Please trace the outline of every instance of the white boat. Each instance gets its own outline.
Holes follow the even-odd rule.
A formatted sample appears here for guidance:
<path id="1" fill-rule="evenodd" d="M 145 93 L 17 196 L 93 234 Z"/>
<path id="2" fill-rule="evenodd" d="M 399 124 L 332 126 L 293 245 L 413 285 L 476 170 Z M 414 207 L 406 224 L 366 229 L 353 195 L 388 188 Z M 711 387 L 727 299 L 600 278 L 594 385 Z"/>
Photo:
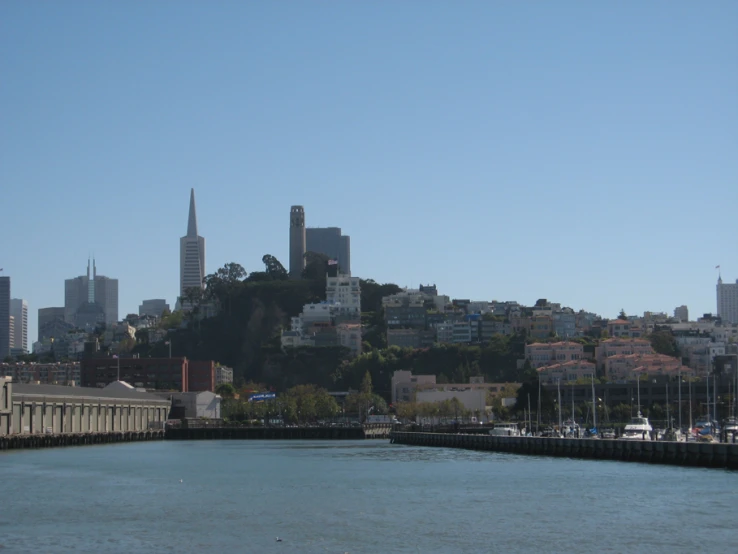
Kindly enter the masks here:
<path id="1" fill-rule="evenodd" d="M 521 434 L 517 424 L 513 423 L 495 423 L 493 429 L 489 430 L 489 434 L 495 436 L 521 436 Z"/>
<path id="2" fill-rule="evenodd" d="M 621 439 L 626 440 L 651 440 L 651 433 L 653 429 L 646 417 L 642 416 L 641 412 L 638 412 L 637 416 L 632 418 L 630 423 L 625 426 Z"/>
<path id="3" fill-rule="evenodd" d="M 580 438 L 581 434 L 580 430 L 580 426 L 575 422 L 570 419 L 563 422 L 563 427 L 562 431 L 565 438 Z"/>

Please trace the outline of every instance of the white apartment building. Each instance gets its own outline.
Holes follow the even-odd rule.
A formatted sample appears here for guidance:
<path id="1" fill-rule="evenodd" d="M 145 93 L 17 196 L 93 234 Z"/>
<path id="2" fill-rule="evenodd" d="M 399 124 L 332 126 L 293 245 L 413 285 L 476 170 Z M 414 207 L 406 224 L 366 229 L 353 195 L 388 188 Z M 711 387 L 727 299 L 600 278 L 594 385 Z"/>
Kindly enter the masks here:
<path id="1" fill-rule="evenodd" d="M 216 386 L 227 383 L 232 384 L 233 382 L 233 369 L 225 366 L 216 366 L 215 370 L 215 374 Z"/>
<path id="2" fill-rule="evenodd" d="M 355 316 L 359 321 L 361 313 L 361 301 L 360 278 L 344 275 L 340 275 L 336 277 L 328 277 L 326 284 L 326 300 L 328 304 L 334 304 L 334 312 L 343 315 Z"/>
<path id="3" fill-rule="evenodd" d="M 734 324 L 738 324 L 738 279 L 735 284 L 727 283 L 725 285 L 719 277 L 717 285 L 717 315 L 722 319 L 723 323 Z"/>

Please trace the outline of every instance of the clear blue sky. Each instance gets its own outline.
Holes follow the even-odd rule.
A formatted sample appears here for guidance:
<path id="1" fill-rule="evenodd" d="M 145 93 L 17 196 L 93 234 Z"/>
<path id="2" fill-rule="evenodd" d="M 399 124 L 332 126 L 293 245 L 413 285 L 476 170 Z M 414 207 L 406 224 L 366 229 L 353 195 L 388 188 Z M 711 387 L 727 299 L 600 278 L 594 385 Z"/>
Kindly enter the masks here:
<path id="1" fill-rule="evenodd" d="M 353 275 L 408 286 L 435 282 L 441 292 L 458 298 L 512 300 L 531 305 L 538 297 L 614 317 L 618 312 L 669 311 L 684 302 L 693 314 L 715 310 L 716 265 L 721 264 L 724 280 L 738 278 L 738 1 L 603 2 L 387 1 L 376 2 L 302 1 L 260 2 L 49 2 L 7 1 L 0 3 L 0 182 L 2 203 L 0 265 L 12 279 L 12 295 L 30 301 L 30 336 L 35 339 L 37 308 L 63 304 L 63 280 L 84 273 L 88 254 L 95 252 L 99 273 L 120 279 L 120 316 L 136 311 L 141 299 L 164 297 L 173 305 L 179 282 L 179 237 L 185 234 L 190 187 L 196 188 L 200 232 L 207 240 L 207 272 L 233 260 L 250 271 L 262 269 L 261 256 L 270 252 L 287 265 L 289 206 L 304 204 L 308 226 L 339 226 L 351 236 Z"/>

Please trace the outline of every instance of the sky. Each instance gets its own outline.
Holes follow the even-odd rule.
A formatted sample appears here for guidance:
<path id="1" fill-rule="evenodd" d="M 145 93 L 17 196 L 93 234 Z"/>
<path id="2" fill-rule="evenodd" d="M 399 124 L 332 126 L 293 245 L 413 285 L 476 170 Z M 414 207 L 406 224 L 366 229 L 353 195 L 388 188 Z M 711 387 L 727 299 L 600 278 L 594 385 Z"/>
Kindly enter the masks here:
<path id="1" fill-rule="evenodd" d="M 249 272 L 263 270 L 262 255 L 270 253 L 288 265 L 289 206 L 304 205 L 308 227 L 338 226 L 350 236 L 353 275 L 410 287 L 436 283 L 441 294 L 475 300 L 513 300 L 530 305 L 540 298 L 614 318 L 620 312 L 667 311 L 686 303 L 692 317 L 715 310 L 716 265 L 727 282 L 738 278 L 738 1 L 565 2 L 445 1 L 211 1 L 105 2 L 5 0 L 0 7 L 0 266 L 11 279 L 12 296 L 29 301 L 29 339 L 35 341 L 37 309 L 64 304 L 64 279 L 82 275 L 93 253 L 100 274 L 119 279 L 119 317 L 136 312 L 142 299 L 165 298 L 173 306 L 179 286 L 179 239 L 186 231 L 190 187 L 196 190 L 199 232 L 206 240 L 206 272 L 236 261 Z"/>

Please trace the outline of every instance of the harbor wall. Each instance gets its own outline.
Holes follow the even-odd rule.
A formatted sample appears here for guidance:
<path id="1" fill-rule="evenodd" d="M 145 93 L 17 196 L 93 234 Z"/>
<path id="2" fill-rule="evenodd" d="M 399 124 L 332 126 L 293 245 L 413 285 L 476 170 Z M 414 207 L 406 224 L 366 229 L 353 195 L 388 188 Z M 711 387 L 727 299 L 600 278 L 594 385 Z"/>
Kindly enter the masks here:
<path id="1" fill-rule="evenodd" d="M 166 440 L 352 440 L 375 439 L 389 439 L 391 426 L 387 425 L 369 425 L 362 427 L 244 427 L 222 426 L 182 427 L 167 427 L 166 432 Z"/>
<path id="2" fill-rule="evenodd" d="M 159 440 L 164 440 L 164 430 L 149 430 L 147 431 L 108 432 L 65 433 L 47 434 L 33 434 L 0 436 L 0 451 L 11 450 L 69 446 L 79 446 L 86 445 Z"/>
<path id="3" fill-rule="evenodd" d="M 685 442 L 641 441 L 597 439 L 579 439 L 528 437 L 511 437 L 474 434 L 426 433 L 396 431 L 390 434 L 390 442 L 399 444 L 469 449 L 528 455 L 550 456 L 600 460 L 613 460 L 698 467 L 738 469 L 738 444 Z"/>

